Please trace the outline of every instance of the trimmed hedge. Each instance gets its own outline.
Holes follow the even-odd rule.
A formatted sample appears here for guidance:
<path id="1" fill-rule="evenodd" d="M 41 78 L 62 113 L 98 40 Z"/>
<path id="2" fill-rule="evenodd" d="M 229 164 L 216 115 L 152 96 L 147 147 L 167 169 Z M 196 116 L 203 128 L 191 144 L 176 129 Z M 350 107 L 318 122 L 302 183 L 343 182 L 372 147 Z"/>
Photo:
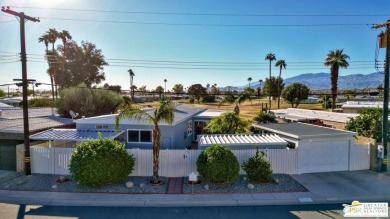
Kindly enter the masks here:
<path id="1" fill-rule="evenodd" d="M 257 149 L 256 151 L 256 155 L 250 158 L 249 159 L 248 161 L 244 161 L 242 165 L 243 170 L 246 172 L 249 181 L 257 183 L 266 183 L 271 182 L 272 178 L 272 173 L 271 166 L 270 162 L 264 159 L 265 153 L 264 151 L 260 151 Z"/>
<path id="2" fill-rule="evenodd" d="M 207 148 L 199 155 L 197 162 L 197 170 L 201 176 L 213 183 L 227 183 L 231 182 L 236 179 L 239 175 L 239 163 L 237 158 L 227 147 L 218 145 L 214 145 Z"/>
<path id="3" fill-rule="evenodd" d="M 100 135 L 98 139 L 80 143 L 76 145 L 76 149 L 72 154 L 69 167 L 73 179 L 74 179 L 81 185 L 94 188 L 120 182 L 126 180 L 129 174 L 131 174 L 134 169 L 135 159 L 132 155 L 127 154 L 124 144 L 110 138 L 102 139 Z"/>

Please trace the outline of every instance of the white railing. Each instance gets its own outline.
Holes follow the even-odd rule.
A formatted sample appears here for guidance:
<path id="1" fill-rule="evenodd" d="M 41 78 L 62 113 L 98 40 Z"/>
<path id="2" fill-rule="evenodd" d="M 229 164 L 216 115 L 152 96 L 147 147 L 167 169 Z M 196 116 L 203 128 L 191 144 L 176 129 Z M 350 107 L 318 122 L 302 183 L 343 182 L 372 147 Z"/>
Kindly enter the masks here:
<path id="1" fill-rule="evenodd" d="M 66 175 L 70 174 L 68 167 L 70 158 L 74 148 L 59 148 L 35 147 L 35 146 L 30 149 L 31 157 L 32 173 L 53 174 Z M 196 162 L 201 150 L 161 150 L 159 161 L 159 175 L 167 177 L 182 177 L 187 176 L 192 172 L 196 172 Z M 288 149 L 266 149 L 266 159 L 270 161 L 273 173 L 299 174 L 298 164 L 298 150 Z M 152 150 L 140 149 L 127 149 L 128 153 L 133 155 L 136 160 L 134 170 L 132 176 L 151 176 L 153 172 L 153 155 Z M 352 146 L 350 151 L 349 166 L 349 170 L 362 170 L 369 169 L 369 147 L 366 145 L 360 145 L 358 146 Z M 241 167 L 242 163 L 255 155 L 256 150 L 251 149 L 245 150 L 232 150 L 238 159 L 240 166 L 240 174 L 245 174 Z M 304 159 L 304 157 L 300 157 L 299 159 Z"/>

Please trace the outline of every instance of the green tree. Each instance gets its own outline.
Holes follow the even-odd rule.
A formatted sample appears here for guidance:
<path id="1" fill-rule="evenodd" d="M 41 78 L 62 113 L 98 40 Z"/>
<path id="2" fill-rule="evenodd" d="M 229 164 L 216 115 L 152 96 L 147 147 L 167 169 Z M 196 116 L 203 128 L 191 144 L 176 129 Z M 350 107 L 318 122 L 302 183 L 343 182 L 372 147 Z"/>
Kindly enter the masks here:
<path id="1" fill-rule="evenodd" d="M 300 102 L 300 101 L 305 100 L 307 99 L 309 94 L 310 90 L 308 87 L 303 84 L 299 83 L 293 83 L 285 88 L 282 94 L 282 96 L 285 100 L 289 102 L 293 108 L 298 106 Z"/>
<path id="2" fill-rule="evenodd" d="M 0 89 L 0 97 L 5 97 L 6 95 L 5 91 L 4 91 Z"/>
<path id="3" fill-rule="evenodd" d="M 353 90 L 343 90 L 342 95 L 346 97 L 348 98 L 346 99 L 349 99 L 353 97 L 356 97 L 356 92 Z"/>
<path id="4" fill-rule="evenodd" d="M 184 93 L 184 89 L 182 84 L 175 84 L 172 89 L 175 94 L 180 94 Z"/>
<path id="5" fill-rule="evenodd" d="M 285 85 L 282 78 L 278 80 L 277 78 L 272 76 L 271 79 L 269 79 L 267 78 L 265 82 L 262 91 L 263 89 L 263 94 L 266 95 L 271 96 L 274 101 L 278 96 L 278 89 L 281 90 L 283 90 L 285 86 Z M 269 93 L 270 92 L 272 93 Z"/>
<path id="6" fill-rule="evenodd" d="M 249 87 L 250 89 L 250 84 L 252 80 L 251 76 L 250 78 L 249 76 L 248 79 L 247 79 L 249 83 L 248 89 Z"/>
<path id="7" fill-rule="evenodd" d="M 174 119 L 175 111 L 173 102 L 167 98 L 160 99 L 160 105 L 152 111 L 148 111 L 137 108 L 127 108 L 120 112 L 115 118 L 115 130 L 118 131 L 119 129 L 119 124 L 120 120 L 127 119 L 134 119 L 140 121 L 147 121 L 154 125 L 153 134 L 153 183 L 159 183 L 159 173 L 158 175 L 159 167 L 160 138 L 161 136 L 159 125 L 160 122 L 165 122 L 172 126 Z"/>
<path id="8" fill-rule="evenodd" d="M 282 79 L 281 75 L 283 67 L 285 70 L 287 65 L 285 61 L 286 60 L 278 60 L 275 65 L 275 67 L 279 67 L 280 69 L 278 80 L 278 83 L 276 84 L 281 84 L 280 80 Z M 278 103 L 278 110 L 280 107 L 280 102 L 281 90 L 282 90 L 280 86 L 277 86 Z"/>
<path id="9" fill-rule="evenodd" d="M 93 89 L 85 87 L 75 87 L 71 88 L 65 88 L 60 91 L 60 97 L 57 104 L 58 108 L 58 112 L 61 116 L 70 118 L 69 110 L 79 113 L 80 116 L 90 117 L 109 114 L 114 113 L 117 108 L 123 101 L 122 96 L 116 92 L 107 90 L 97 89 Z"/>
<path id="10" fill-rule="evenodd" d="M 330 67 L 331 90 L 332 96 L 332 109 L 335 109 L 336 107 L 337 90 L 338 82 L 339 68 L 346 68 L 350 65 L 349 64 L 346 60 L 350 58 L 349 56 L 343 53 L 343 49 L 336 49 L 336 51 L 330 51 L 327 55 L 325 60 L 324 61 L 324 66 Z"/>
<path id="11" fill-rule="evenodd" d="M 81 46 L 77 45 L 77 43 L 73 41 L 69 41 L 66 45 L 67 54 L 68 55 L 64 56 L 64 50 L 63 46 L 58 46 L 59 52 L 63 55 L 60 55 L 59 59 L 63 59 L 67 63 L 64 70 L 64 74 L 58 75 L 59 81 L 58 79 L 59 84 L 63 87 L 67 87 L 76 86 L 81 83 L 83 83 L 87 86 L 91 88 L 93 84 L 98 84 L 105 80 L 104 67 L 108 65 L 108 64 L 105 60 L 101 50 L 96 48 L 96 45 L 89 42 L 82 41 Z"/>
<path id="12" fill-rule="evenodd" d="M 354 118 L 350 118 L 350 119 L 346 124 L 345 129 L 347 130 L 356 132 L 365 137 L 373 138 L 379 141 L 381 140 L 382 136 L 382 116 L 383 110 L 380 108 L 369 108 L 365 109 L 361 109 L 358 116 Z"/>
<path id="13" fill-rule="evenodd" d="M 214 117 L 206 127 L 206 131 L 209 133 L 214 134 L 237 134 L 246 133 L 246 129 L 248 125 L 247 121 L 239 117 L 240 116 L 233 112 L 227 112 L 217 117 Z"/>
<path id="14" fill-rule="evenodd" d="M 277 121 L 274 116 L 268 113 L 263 113 L 261 112 L 257 114 L 253 119 L 255 122 L 260 123 L 277 123 Z"/>
<path id="15" fill-rule="evenodd" d="M 197 101 L 198 105 L 200 103 L 200 99 L 202 96 L 207 94 L 207 89 L 200 84 L 195 84 L 191 85 L 188 89 L 188 94 L 192 95 Z"/>
<path id="16" fill-rule="evenodd" d="M 225 94 L 224 98 L 219 101 L 218 106 L 219 107 L 224 104 L 226 103 L 233 104 L 235 105 L 234 110 L 234 111 L 238 116 L 240 112 L 239 105 L 244 102 L 248 100 L 251 101 L 251 97 L 252 93 L 246 92 L 245 91 L 240 94 L 236 97 L 233 92 L 229 91 L 228 90 Z"/>
<path id="17" fill-rule="evenodd" d="M 161 86 L 157 86 L 155 92 L 157 92 L 159 95 L 160 100 L 162 97 L 162 93 L 164 92 L 164 88 Z"/>
<path id="18" fill-rule="evenodd" d="M 134 99 L 134 92 L 133 83 L 133 79 L 135 75 L 133 71 L 130 69 L 128 70 L 130 77 L 130 87 L 131 99 L 135 100 Z"/>
<path id="19" fill-rule="evenodd" d="M 325 109 L 331 108 L 332 103 L 331 96 L 329 95 L 323 95 L 322 98 L 322 107 Z"/>
<path id="20" fill-rule="evenodd" d="M 53 101 L 54 101 L 55 94 L 54 93 L 53 70 L 51 66 L 51 62 L 49 58 L 50 57 L 49 54 L 48 45 L 49 47 L 49 41 L 51 41 L 51 37 L 49 36 L 49 31 L 42 35 L 42 36 L 38 38 L 38 42 L 41 43 L 42 41 L 45 45 L 46 60 L 47 60 L 49 66 L 49 70 L 48 68 L 47 73 L 49 74 L 51 86 L 51 89 Z"/>
<path id="21" fill-rule="evenodd" d="M 271 67 L 272 61 L 275 61 L 276 59 L 275 54 L 271 53 L 270 53 L 266 55 L 265 60 L 268 60 L 269 62 L 269 78 L 271 78 Z M 269 90 L 268 94 L 271 94 L 272 85 L 273 84 L 270 84 L 271 86 L 268 87 L 268 92 Z M 271 108 L 271 96 L 269 96 L 269 112 Z M 264 91 L 264 88 L 263 89 Z"/>

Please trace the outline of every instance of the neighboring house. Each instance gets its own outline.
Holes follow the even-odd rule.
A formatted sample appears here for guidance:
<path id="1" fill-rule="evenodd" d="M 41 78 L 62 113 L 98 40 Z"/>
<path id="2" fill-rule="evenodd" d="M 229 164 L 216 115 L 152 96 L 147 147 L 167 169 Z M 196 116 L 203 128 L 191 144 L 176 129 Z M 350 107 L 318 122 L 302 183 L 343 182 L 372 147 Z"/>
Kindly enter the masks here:
<path id="1" fill-rule="evenodd" d="M 12 98 L 4 98 L 0 99 L 0 103 L 2 103 L 16 107 L 17 107 L 21 106 L 22 100 L 22 98 L 20 97 L 14 97 Z"/>
<path id="2" fill-rule="evenodd" d="M 96 139 L 99 132 L 102 133 L 102 137 L 111 137 L 125 144 L 127 148 L 131 148 L 152 149 L 153 141 L 152 133 L 154 126 L 146 121 L 137 121 L 132 119 L 120 120 L 119 132 L 114 132 L 114 120 L 117 114 L 112 114 L 75 120 L 76 125 L 76 129 L 60 130 L 52 129 L 30 136 L 30 139 L 49 141 L 51 146 L 61 145 L 68 146 L 74 146 L 77 141 L 86 141 L 89 139 Z M 206 109 L 183 105 L 176 105 L 175 110 L 175 117 L 172 126 L 165 123 L 160 123 L 159 127 L 161 131 L 161 149 L 183 149 L 191 146 L 195 134 L 204 134 L 202 129 L 199 133 L 194 133 L 195 128 L 194 121 L 201 121 L 207 123 L 215 116 L 219 115 L 224 111 L 211 111 L 207 113 Z M 153 113 L 155 108 L 144 108 L 149 113 Z"/>
<path id="3" fill-rule="evenodd" d="M 302 123 L 275 123 L 273 124 L 254 124 L 251 125 L 268 133 L 277 134 L 288 142 L 289 142 L 291 146 L 298 150 L 298 168 L 301 174 L 302 173 L 336 171 L 342 171 L 349 170 L 350 154 L 351 147 L 355 146 L 354 141 L 354 137 L 357 133 L 318 126 Z"/>
<path id="4" fill-rule="evenodd" d="M 277 135 L 271 134 L 263 134 L 265 135 L 259 134 L 215 134 L 211 135 L 199 135 L 198 148 L 202 150 L 210 146 L 215 145 L 222 145 L 227 147 L 233 150 L 246 149 L 257 149 L 255 148 L 264 149 L 286 149 L 288 142 L 282 138 Z"/>
<path id="5" fill-rule="evenodd" d="M 318 123 L 319 122 L 327 127 L 339 129 L 344 129 L 346 124 L 351 118 L 355 118 L 359 115 L 355 113 L 344 113 L 330 112 L 315 110 L 310 110 L 294 108 L 289 108 L 285 109 L 271 110 L 271 111 L 276 117 L 284 120 L 290 122 Z"/>
<path id="6" fill-rule="evenodd" d="M 16 145 L 23 144 L 24 142 L 23 110 L 20 108 L 2 108 L 0 112 L 0 170 L 16 170 Z M 72 125 L 73 123 L 72 119 L 61 118 L 56 115 L 53 115 L 52 108 L 29 108 L 29 130 L 31 134 L 51 128 L 58 127 L 56 128 Z"/>
<path id="7" fill-rule="evenodd" d="M 372 108 L 383 108 L 383 101 L 348 101 L 341 106 L 341 107 L 344 113 L 359 113 L 357 112 L 361 109 Z"/>
<path id="8" fill-rule="evenodd" d="M 319 99 L 316 97 L 309 96 L 308 99 L 300 101 L 301 104 L 314 104 L 319 103 Z"/>
<path id="9" fill-rule="evenodd" d="M 0 110 L 4 109 L 8 109 L 15 108 L 15 107 L 4 103 L 0 102 Z M 0 118 L 1 116 L 1 110 L 0 112 Z"/>

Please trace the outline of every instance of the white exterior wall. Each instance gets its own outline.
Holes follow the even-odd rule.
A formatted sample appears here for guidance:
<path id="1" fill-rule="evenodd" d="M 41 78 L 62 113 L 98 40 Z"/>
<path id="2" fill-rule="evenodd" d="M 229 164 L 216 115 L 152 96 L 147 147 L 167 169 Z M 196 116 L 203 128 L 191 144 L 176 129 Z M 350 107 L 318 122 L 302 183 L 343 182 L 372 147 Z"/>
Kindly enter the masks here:
<path id="1" fill-rule="evenodd" d="M 299 140 L 297 145 L 298 155 L 298 167 L 299 173 L 329 172 L 334 171 L 345 171 L 349 170 L 349 147 L 353 145 L 353 137 L 339 137 L 331 138 L 321 138 L 303 139 Z"/>

